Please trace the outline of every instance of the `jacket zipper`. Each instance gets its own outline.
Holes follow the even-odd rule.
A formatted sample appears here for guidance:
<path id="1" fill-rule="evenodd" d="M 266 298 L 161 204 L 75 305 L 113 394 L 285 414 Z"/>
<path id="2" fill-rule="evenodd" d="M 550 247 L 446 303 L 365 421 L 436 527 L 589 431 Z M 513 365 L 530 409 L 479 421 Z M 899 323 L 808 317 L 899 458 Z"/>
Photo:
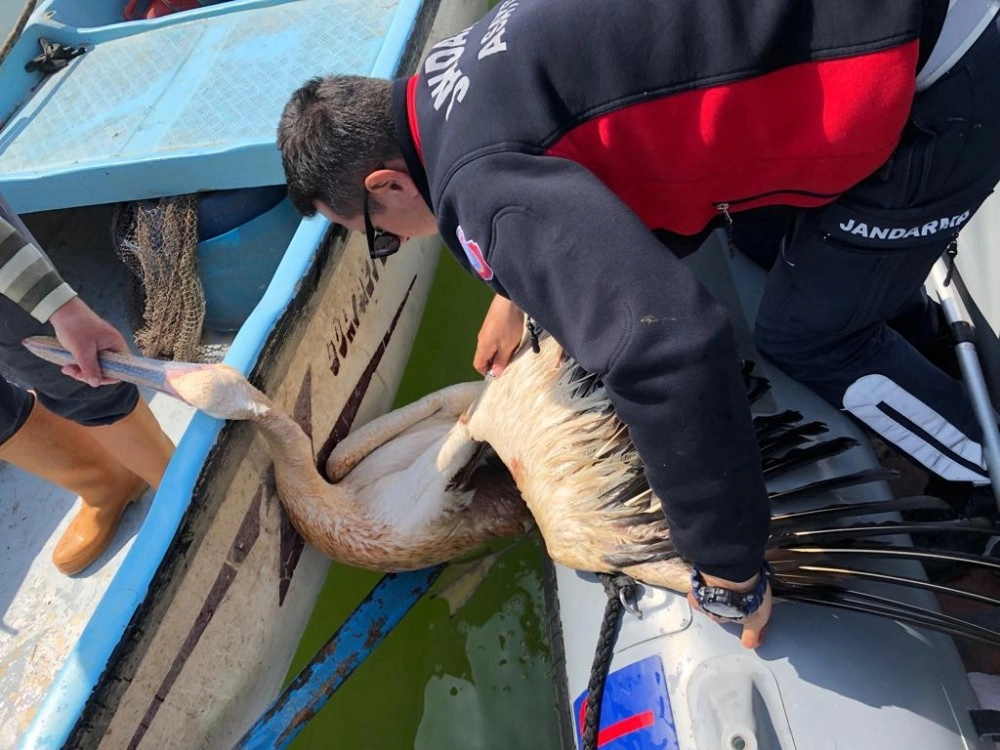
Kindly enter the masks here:
<path id="1" fill-rule="evenodd" d="M 794 195 L 825 199 L 833 199 L 838 197 L 843 194 L 843 191 L 832 193 L 821 193 L 803 190 L 791 189 L 781 189 L 766 192 L 755 195 L 727 201 L 715 204 L 715 208 L 728 217 L 728 211 L 730 208 L 771 196 L 778 195 Z"/>
<path id="2" fill-rule="evenodd" d="M 731 258 L 735 252 L 736 246 L 733 240 L 733 219 L 729 209 L 734 207 L 770 196 L 788 194 L 819 198 L 835 199 L 843 193 L 841 192 L 830 194 L 818 193 L 810 191 L 791 189 L 770 191 L 752 196 L 715 204 L 714 208 L 723 215 L 726 225 L 727 243 Z"/>

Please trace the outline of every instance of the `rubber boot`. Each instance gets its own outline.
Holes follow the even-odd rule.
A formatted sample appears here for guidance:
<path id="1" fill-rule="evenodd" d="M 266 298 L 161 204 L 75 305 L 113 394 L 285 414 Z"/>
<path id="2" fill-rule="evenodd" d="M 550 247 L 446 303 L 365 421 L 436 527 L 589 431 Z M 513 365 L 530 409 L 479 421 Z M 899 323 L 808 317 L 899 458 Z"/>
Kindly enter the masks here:
<path id="1" fill-rule="evenodd" d="M 158 488 L 175 446 L 164 433 L 145 400 L 140 397 L 133 412 L 113 424 L 82 428 L 88 435 L 109 457 L 132 475 L 142 480 L 142 490 L 131 499 L 138 499 L 147 487 Z M 85 501 L 53 552 L 53 561 L 60 570 L 70 574 L 86 567 L 110 542 L 127 502 L 116 508 L 112 505 L 99 507 Z M 94 539 L 103 539 L 107 537 L 98 551 L 85 562 Z"/>
<path id="2" fill-rule="evenodd" d="M 63 574 L 72 575 L 85 569 L 104 551 L 112 539 L 123 511 L 129 503 L 139 498 L 146 489 L 148 483 L 120 463 L 93 439 L 86 428 L 56 415 L 48 410 L 35 399 L 31 413 L 19 430 L 0 446 L 0 458 L 22 469 L 78 494 L 81 500 L 81 507 L 54 549 L 52 558 L 55 565 Z"/>
<path id="3" fill-rule="evenodd" d="M 144 399 L 140 397 L 134 410 L 124 418 L 112 424 L 85 428 L 96 441 L 126 467 L 146 481 L 154 490 L 159 488 L 165 470 L 174 450 L 174 445 L 166 435 Z"/>

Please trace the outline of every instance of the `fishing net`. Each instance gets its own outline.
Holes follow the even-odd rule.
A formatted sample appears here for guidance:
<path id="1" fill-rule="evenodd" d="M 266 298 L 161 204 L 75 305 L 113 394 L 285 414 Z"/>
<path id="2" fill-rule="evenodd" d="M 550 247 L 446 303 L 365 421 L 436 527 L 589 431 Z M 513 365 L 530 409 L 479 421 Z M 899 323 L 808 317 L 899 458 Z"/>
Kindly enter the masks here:
<path id="1" fill-rule="evenodd" d="M 130 271 L 126 292 L 126 305 L 136 344 L 145 356 L 183 361 L 199 361 L 199 348 L 205 313 L 204 295 L 197 271 L 197 195 L 184 195 L 117 204 L 112 222 L 113 240 L 117 254 Z"/>

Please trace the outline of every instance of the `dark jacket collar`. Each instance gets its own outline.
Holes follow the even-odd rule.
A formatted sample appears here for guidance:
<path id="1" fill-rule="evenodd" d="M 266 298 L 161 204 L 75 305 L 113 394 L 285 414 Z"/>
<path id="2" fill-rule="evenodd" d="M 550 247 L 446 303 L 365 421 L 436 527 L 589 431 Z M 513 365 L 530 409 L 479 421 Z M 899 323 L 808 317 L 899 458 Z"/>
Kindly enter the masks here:
<path id="1" fill-rule="evenodd" d="M 397 135 L 404 160 L 410 174 L 429 208 L 434 210 L 430 194 L 427 176 L 420 149 L 419 125 L 417 121 L 414 94 L 420 78 L 416 76 L 398 79 L 393 82 L 392 99 Z"/>

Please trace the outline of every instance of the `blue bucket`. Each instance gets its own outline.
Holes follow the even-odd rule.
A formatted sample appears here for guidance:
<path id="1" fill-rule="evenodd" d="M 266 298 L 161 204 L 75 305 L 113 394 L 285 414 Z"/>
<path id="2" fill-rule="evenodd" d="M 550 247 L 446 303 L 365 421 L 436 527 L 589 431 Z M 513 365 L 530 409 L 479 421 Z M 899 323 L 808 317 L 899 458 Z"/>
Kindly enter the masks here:
<path id="1" fill-rule="evenodd" d="M 197 263 L 205 300 L 205 327 L 218 331 L 236 331 L 243 324 L 263 295 L 300 222 L 301 218 L 287 198 L 287 189 L 282 185 L 204 193 L 199 196 Z"/>

